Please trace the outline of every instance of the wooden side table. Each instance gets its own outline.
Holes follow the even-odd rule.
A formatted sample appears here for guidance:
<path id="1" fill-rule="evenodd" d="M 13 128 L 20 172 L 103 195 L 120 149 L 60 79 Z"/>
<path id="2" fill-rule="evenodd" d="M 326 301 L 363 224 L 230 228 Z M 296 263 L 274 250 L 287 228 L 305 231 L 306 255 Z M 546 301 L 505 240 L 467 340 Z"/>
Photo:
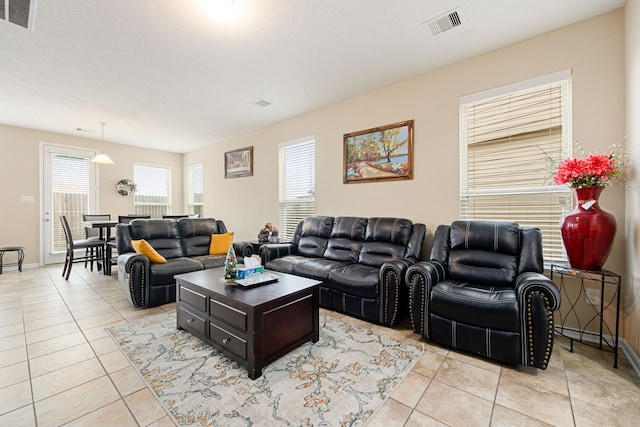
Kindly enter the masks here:
<path id="1" fill-rule="evenodd" d="M 556 333 L 570 339 L 570 351 L 573 352 L 573 341 L 601 349 L 605 349 L 603 343 L 614 353 L 614 368 L 618 367 L 618 353 L 621 276 L 613 272 L 605 270 L 597 271 L 590 271 L 574 269 L 568 266 L 552 264 L 550 270 L 550 279 L 554 281 L 554 275 L 559 276 L 559 288 L 562 300 L 562 304 L 558 313 L 560 322 L 556 324 L 554 328 Z M 608 309 L 615 309 L 615 326 L 608 324 L 604 317 L 604 312 Z M 590 301 L 589 290 L 599 290 L 599 301 Z M 588 301 L 592 309 L 578 310 L 578 306 L 583 301 Z M 577 325 L 577 328 L 567 326 L 568 321 Z M 597 332 L 593 332 L 593 328 L 598 328 Z M 568 283 L 573 279 L 574 283 Z"/>
<path id="2" fill-rule="evenodd" d="M 9 252 L 13 251 L 17 252 L 18 258 L 17 264 L 18 266 L 19 272 L 22 272 L 22 266 L 24 258 L 24 247 L 20 246 L 2 246 L 0 249 L 0 274 L 4 273 L 3 272 L 3 259 L 5 252 Z"/>

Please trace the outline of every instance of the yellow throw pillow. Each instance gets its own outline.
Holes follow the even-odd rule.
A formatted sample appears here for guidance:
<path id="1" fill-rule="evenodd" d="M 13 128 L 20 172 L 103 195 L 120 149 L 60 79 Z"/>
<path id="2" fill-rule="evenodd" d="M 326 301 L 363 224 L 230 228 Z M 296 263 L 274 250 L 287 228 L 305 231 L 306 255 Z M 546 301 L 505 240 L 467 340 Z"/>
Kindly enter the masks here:
<path id="1" fill-rule="evenodd" d="M 221 234 L 212 234 L 211 237 L 209 252 L 210 255 L 215 255 L 226 254 L 230 245 L 232 245 L 234 232 L 229 232 Z"/>
<path id="2" fill-rule="evenodd" d="M 139 240 L 132 240 L 131 243 L 136 253 L 146 256 L 150 262 L 155 263 L 167 263 L 166 259 L 155 250 L 148 242 L 143 239 Z"/>

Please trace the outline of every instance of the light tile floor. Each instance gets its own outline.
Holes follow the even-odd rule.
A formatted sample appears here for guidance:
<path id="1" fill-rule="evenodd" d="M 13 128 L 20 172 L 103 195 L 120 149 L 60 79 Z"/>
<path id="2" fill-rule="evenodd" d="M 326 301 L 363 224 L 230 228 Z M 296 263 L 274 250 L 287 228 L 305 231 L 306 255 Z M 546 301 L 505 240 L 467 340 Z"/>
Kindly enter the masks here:
<path id="1" fill-rule="evenodd" d="M 174 426 L 173 422 L 140 379 L 108 335 L 104 329 L 140 317 L 175 310 L 175 304 L 145 310 L 133 308 L 117 284 L 116 276 L 107 277 L 76 265 L 68 282 L 61 278 L 61 266 L 26 270 L 22 273 L 7 270 L 0 278 L 0 426 Z M 576 426 L 640 426 L 640 381 L 621 352 L 618 370 L 612 367 L 613 354 L 575 343 L 573 354 L 568 351 L 568 341 L 561 337 L 556 342 L 548 370 L 505 366 L 422 342 L 426 349 L 423 357 L 369 422 L 367 426 L 537 426 L 541 425 Z M 406 325 L 391 329 L 348 318 L 353 321 L 403 340 L 421 340 Z M 324 311 L 340 318 L 340 314 Z"/>

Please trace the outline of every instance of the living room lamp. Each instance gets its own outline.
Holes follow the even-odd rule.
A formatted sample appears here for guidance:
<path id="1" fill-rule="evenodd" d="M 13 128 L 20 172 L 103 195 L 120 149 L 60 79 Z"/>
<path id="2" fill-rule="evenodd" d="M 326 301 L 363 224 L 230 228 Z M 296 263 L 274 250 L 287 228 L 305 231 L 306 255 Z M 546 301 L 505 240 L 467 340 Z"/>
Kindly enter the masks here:
<path id="1" fill-rule="evenodd" d="M 219 23 L 225 24 L 233 21 L 237 14 L 237 9 L 234 0 L 203 0 L 203 4 L 205 11 L 210 18 L 215 21 Z"/>
<path id="2" fill-rule="evenodd" d="M 91 159 L 91 162 L 95 163 L 104 164 L 114 164 L 113 160 L 111 159 L 110 158 L 107 154 L 102 153 L 95 156 L 95 157 Z M 102 126 L 102 140 L 104 143 L 104 128 L 105 122 L 99 122 Z"/>

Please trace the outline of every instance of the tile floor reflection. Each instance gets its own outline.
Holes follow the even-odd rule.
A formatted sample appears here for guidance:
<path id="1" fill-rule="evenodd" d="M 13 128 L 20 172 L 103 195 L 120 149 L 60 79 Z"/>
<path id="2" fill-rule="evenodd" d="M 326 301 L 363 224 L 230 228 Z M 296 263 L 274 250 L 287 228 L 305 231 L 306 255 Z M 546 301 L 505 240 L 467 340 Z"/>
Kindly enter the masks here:
<path id="1" fill-rule="evenodd" d="M 6 272 L 0 276 L 0 426 L 174 426 L 173 422 L 132 368 L 104 329 L 138 318 L 176 309 L 174 303 L 146 310 L 133 308 L 118 286 L 115 273 L 111 278 L 82 268 L 74 268 L 69 281 L 62 280 L 60 266 Z M 619 358 L 619 369 L 612 368 L 613 354 L 576 343 L 570 354 L 568 339 L 557 337 L 550 365 L 546 371 L 529 368 L 505 366 L 424 342 L 406 326 L 390 329 L 349 318 L 350 320 L 400 339 L 421 341 L 426 349 L 425 354 L 367 425 L 388 427 L 399 426 L 636 426 L 640 425 L 640 381 L 621 351 Z M 345 317 L 337 313 L 323 311 L 338 318 Z"/>

